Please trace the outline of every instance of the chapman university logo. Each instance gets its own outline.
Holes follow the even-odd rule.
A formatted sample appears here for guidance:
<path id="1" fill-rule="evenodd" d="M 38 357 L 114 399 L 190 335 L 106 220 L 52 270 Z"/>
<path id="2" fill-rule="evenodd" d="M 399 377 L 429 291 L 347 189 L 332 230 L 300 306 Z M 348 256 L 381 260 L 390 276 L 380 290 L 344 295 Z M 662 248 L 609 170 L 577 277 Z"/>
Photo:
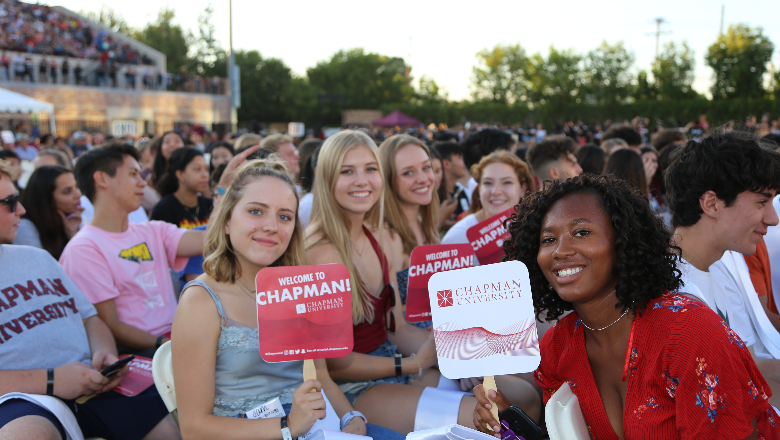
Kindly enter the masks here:
<path id="1" fill-rule="evenodd" d="M 453 305 L 452 294 L 452 290 L 437 291 L 437 298 L 439 307 L 443 308 L 444 307 L 449 307 Z"/>
<path id="2" fill-rule="evenodd" d="M 307 313 L 306 312 L 306 304 L 304 303 L 302 304 L 297 304 L 296 306 L 296 310 L 297 314 Z"/>

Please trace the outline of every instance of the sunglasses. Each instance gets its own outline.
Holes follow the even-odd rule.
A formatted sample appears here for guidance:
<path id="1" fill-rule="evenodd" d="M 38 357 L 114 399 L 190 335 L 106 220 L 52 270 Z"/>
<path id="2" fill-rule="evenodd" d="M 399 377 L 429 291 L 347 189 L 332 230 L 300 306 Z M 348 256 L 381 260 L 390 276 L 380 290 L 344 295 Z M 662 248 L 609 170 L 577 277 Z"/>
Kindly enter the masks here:
<path id="1" fill-rule="evenodd" d="M 4 199 L 0 199 L 0 204 L 7 204 L 9 207 L 11 213 L 14 213 L 16 210 L 20 196 L 19 193 L 17 193 Z"/>
<path id="2" fill-rule="evenodd" d="M 391 284 L 385 286 L 385 290 L 390 292 L 385 299 L 385 307 L 386 313 L 385 318 L 387 331 L 393 333 L 396 331 L 396 326 L 394 314 L 392 309 L 396 304 L 395 292 Z"/>

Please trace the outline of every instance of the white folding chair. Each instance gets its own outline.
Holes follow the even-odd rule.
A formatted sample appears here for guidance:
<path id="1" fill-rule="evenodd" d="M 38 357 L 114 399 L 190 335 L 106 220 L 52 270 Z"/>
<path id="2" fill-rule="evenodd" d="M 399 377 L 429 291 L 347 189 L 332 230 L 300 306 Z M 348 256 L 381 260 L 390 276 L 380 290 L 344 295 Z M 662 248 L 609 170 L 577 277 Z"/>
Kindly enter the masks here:
<path id="1" fill-rule="evenodd" d="M 552 396 L 548 401 L 545 410 L 545 420 L 550 440 L 590 440 L 591 438 L 581 409 L 577 397 L 571 390 L 568 384 L 564 383 Z"/>
<path id="2" fill-rule="evenodd" d="M 152 372 L 155 385 L 164 403 L 176 422 L 177 426 L 179 425 L 174 382 L 172 367 L 171 342 L 169 340 L 158 348 L 152 360 Z"/>

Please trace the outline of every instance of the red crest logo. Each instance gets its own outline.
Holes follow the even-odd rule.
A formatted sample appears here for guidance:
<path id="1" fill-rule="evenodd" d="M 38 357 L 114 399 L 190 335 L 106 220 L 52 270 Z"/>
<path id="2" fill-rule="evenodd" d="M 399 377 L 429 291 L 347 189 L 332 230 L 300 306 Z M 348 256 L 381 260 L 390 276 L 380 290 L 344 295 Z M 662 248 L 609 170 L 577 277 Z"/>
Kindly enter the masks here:
<path id="1" fill-rule="evenodd" d="M 446 307 L 453 306 L 452 294 L 452 290 L 444 290 L 442 291 L 438 291 L 437 294 L 438 303 L 439 307 Z"/>

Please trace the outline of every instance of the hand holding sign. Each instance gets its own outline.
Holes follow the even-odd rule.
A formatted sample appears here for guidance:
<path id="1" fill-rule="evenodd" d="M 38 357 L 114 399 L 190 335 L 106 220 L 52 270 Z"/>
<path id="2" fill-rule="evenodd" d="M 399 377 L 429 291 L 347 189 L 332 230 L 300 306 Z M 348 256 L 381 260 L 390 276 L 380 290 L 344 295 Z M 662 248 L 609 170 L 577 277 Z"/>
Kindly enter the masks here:
<path id="1" fill-rule="evenodd" d="M 497 263 L 504 254 L 503 247 L 503 242 L 508 238 L 509 234 L 508 230 L 504 227 L 504 223 L 514 212 L 514 207 L 504 212 L 489 218 L 473 226 L 466 231 L 466 235 L 469 241 L 472 246 L 480 265 Z"/>
<path id="2" fill-rule="evenodd" d="M 496 388 L 493 376 L 534 371 L 541 361 L 528 272 L 524 264 L 518 261 L 500 263 L 434 274 L 430 279 L 428 285 L 439 366 L 442 375 L 451 379 L 484 376 L 485 393 Z M 495 403 L 492 410 L 497 411 Z"/>
<path id="3" fill-rule="evenodd" d="M 431 276 L 435 273 L 451 270 L 472 267 L 474 263 L 474 255 L 470 243 L 460 244 L 430 245 L 416 246 L 410 256 L 409 281 L 407 295 L 406 317 L 409 322 L 421 322 L 430 320 L 431 314 L 430 303 L 428 297 L 428 282 Z"/>
<path id="4" fill-rule="evenodd" d="M 260 270 L 256 278 L 256 296 L 260 355 L 266 362 L 304 361 L 303 372 L 304 384 L 318 384 L 309 393 L 319 393 L 320 384 L 316 380 L 316 369 L 313 360 L 345 356 L 351 353 L 354 344 L 352 330 L 352 296 L 349 271 L 345 266 L 337 264 L 288 267 L 271 267 Z M 312 431 L 330 426 L 329 417 L 322 421 L 318 421 L 311 427 Z M 335 416 L 335 427 L 338 427 L 338 418 L 328 403 L 328 416 Z M 320 400 L 315 396 L 305 399 L 309 403 Z"/>

